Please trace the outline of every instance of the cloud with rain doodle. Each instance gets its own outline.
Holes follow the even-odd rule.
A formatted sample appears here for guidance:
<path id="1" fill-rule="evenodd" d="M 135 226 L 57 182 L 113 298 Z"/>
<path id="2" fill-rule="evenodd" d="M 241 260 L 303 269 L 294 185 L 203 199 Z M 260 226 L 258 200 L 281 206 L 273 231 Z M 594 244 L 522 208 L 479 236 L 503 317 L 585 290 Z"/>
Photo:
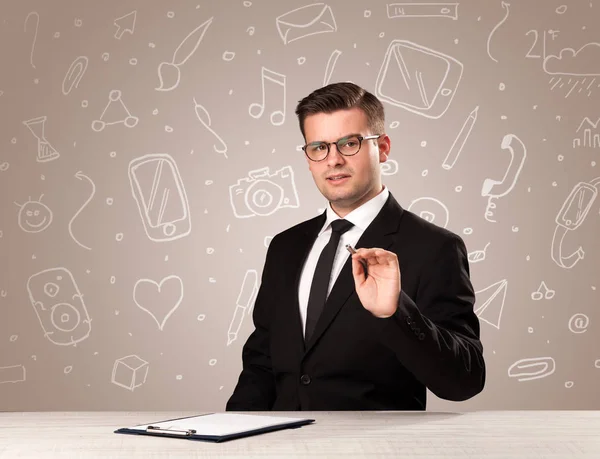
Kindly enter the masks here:
<path id="1" fill-rule="evenodd" d="M 600 43 L 588 43 L 577 50 L 570 48 L 565 48 L 560 51 L 559 55 L 548 55 L 545 59 L 543 65 L 544 71 L 549 74 L 583 76 L 600 76 Z"/>

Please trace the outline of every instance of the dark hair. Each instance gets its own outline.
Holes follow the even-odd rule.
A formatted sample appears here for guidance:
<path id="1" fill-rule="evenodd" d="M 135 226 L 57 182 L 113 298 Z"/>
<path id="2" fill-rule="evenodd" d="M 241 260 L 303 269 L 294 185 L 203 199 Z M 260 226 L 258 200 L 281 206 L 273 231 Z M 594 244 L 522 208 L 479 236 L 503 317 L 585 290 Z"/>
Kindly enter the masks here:
<path id="1" fill-rule="evenodd" d="M 307 96 L 302 99 L 298 104 L 295 112 L 299 119 L 300 129 L 305 140 L 304 122 L 306 117 L 313 114 L 322 113 L 331 113 L 338 110 L 351 109 L 357 107 L 363 110 L 367 117 L 369 129 L 378 134 L 383 133 L 385 124 L 384 107 L 377 97 L 354 83 L 346 82 L 337 82 L 317 89 Z"/>

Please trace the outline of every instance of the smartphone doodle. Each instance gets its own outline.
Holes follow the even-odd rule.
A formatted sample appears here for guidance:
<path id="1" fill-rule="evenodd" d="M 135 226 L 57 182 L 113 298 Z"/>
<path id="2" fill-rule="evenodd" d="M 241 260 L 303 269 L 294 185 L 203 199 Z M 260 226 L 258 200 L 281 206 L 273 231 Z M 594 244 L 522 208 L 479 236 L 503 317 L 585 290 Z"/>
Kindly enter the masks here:
<path id="1" fill-rule="evenodd" d="M 568 232 L 576 230 L 584 221 L 597 197 L 600 184 L 600 177 L 597 177 L 589 182 L 581 182 L 576 185 L 565 200 L 555 219 L 556 225 L 551 248 L 551 256 L 554 262 L 559 266 L 568 269 L 572 268 L 580 260 L 584 258 L 585 252 L 581 246 L 574 252 L 569 255 L 565 256 L 562 253 L 563 240 Z"/>
<path id="2" fill-rule="evenodd" d="M 495 222 L 492 218 L 496 207 L 494 200 L 507 195 L 513 188 L 523 167 L 526 157 L 526 148 L 523 142 L 514 134 L 506 134 L 503 138 L 501 144 L 501 148 L 510 152 L 511 156 L 511 160 L 505 173 L 503 178 L 499 181 L 490 178 L 486 178 L 482 187 L 481 196 L 488 196 L 488 204 L 486 208 L 485 215 L 486 221 Z"/>
<path id="3" fill-rule="evenodd" d="M 133 196 L 138 206 L 147 236 L 153 241 L 160 242 L 175 240 L 188 235 L 191 230 L 191 221 L 188 201 L 184 186 L 176 164 L 172 157 L 167 154 L 148 154 L 131 161 L 129 165 L 129 176 Z"/>
<path id="4" fill-rule="evenodd" d="M 388 47 L 376 81 L 375 90 L 375 95 L 383 101 L 417 114 L 433 119 L 440 118 L 447 110 L 456 92 L 463 73 L 463 64 L 454 58 L 450 56 L 418 44 L 404 40 L 392 40 Z"/>
<path id="5" fill-rule="evenodd" d="M 89 316 L 81 294 L 75 281 L 70 271 L 62 267 L 45 269 L 33 275 L 27 280 L 27 289 L 30 301 L 36 313 L 45 336 L 53 343 L 59 345 L 74 345 L 88 337 L 91 331 L 91 320 Z"/>

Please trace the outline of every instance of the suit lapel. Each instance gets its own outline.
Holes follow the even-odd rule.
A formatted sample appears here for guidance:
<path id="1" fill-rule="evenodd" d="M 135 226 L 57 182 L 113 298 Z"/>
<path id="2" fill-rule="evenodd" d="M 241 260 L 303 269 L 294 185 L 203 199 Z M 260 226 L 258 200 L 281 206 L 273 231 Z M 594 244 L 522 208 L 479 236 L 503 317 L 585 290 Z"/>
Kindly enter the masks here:
<path id="1" fill-rule="evenodd" d="M 372 248 L 377 247 L 388 250 L 393 246 L 394 236 L 397 233 L 403 210 L 390 193 L 388 199 L 379 213 L 366 229 L 356 244 L 356 248 Z M 323 311 L 316 325 L 313 335 L 305 347 L 305 355 L 310 351 L 341 309 L 355 289 L 354 280 L 352 272 L 351 257 L 348 257 L 328 297 Z M 306 249 L 306 257 L 318 232 L 318 228 Z M 301 264 L 296 277 L 295 292 L 297 292 Z M 324 218 L 321 222 L 321 228 Z"/>

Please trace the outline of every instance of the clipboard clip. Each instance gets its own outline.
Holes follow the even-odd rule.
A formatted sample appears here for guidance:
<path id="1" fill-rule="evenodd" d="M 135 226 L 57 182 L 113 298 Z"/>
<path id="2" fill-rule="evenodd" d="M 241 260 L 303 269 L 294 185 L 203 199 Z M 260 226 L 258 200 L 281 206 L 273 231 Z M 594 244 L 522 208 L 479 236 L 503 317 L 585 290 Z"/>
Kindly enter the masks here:
<path id="1" fill-rule="evenodd" d="M 180 430 L 170 429 L 165 429 L 155 426 L 150 425 L 146 428 L 146 432 L 160 433 L 167 434 L 172 434 L 184 436 L 191 436 L 191 435 L 196 433 L 195 429 Z"/>

